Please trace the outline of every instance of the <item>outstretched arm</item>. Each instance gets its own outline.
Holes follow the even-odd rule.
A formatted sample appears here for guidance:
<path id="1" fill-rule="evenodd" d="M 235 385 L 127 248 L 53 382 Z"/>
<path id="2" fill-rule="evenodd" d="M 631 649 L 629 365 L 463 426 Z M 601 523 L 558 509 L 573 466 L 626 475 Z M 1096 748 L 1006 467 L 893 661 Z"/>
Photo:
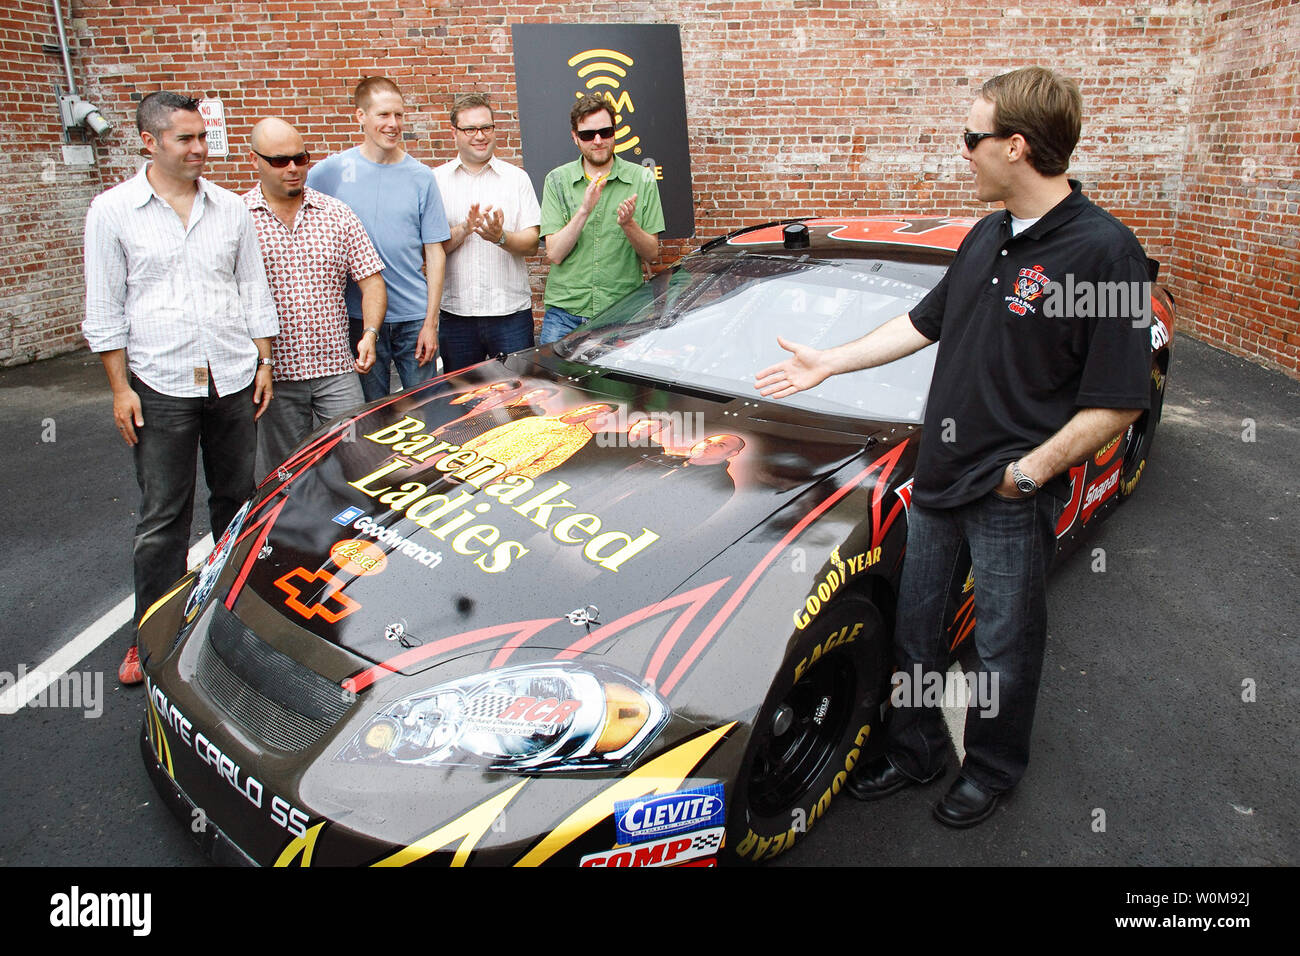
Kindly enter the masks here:
<path id="1" fill-rule="evenodd" d="M 781 399 L 816 386 L 832 375 L 878 366 L 911 354 L 934 343 L 915 329 L 908 314 L 904 312 L 857 340 L 825 350 L 790 342 L 778 336 L 778 345 L 792 353 L 791 358 L 762 370 L 756 376 L 756 387 L 764 397 Z"/>

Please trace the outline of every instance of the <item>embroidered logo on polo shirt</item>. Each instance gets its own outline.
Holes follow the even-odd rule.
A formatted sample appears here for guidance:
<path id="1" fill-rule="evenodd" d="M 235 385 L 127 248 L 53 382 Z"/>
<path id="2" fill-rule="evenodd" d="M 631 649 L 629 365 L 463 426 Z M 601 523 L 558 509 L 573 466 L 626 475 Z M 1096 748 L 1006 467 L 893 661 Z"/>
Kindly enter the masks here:
<path id="1" fill-rule="evenodd" d="M 1041 264 L 1032 267 L 1020 269 L 1014 288 L 1014 293 L 1005 297 L 1009 311 L 1019 316 L 1023 316 L 1031 312 L 1036 314 L 1037 308 L 1030 303 L 1042 296 L 1044 289 L 1052 280 L 1043 273 Z"/>

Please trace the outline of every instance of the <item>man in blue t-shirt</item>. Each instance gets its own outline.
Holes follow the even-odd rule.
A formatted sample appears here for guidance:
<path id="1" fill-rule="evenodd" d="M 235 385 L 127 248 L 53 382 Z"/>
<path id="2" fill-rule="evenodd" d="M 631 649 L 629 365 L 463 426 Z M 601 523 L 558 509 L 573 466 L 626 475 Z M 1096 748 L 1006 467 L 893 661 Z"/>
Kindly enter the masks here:
<path id="1" fill-rule="evenodd" d="M 327 157 L 311 169 L 306 184 L 346 203 L 360 218 L 383 263 L 389 303 L 383 325 L 377 330 L 363 327 L 360 289 L 350 281 L 346 294 L 353 351 L 364 334 L 375 335 L 376 363 L 371 371 L 361 376 L 364 397 L 368 401 L 387 395 L 390 389 L 390 361 L 396 365 L 403 387 L 410 388 L 432 377 L 437 344 L 439 310 L 445 269 L 445 254 L 441 243 L 451 236 L 432 170 L 407 154 L 402 143 L 404 100 L 395 82 L 383 77 L 368 77 L 358 84 L 355 93 L 356 116 L 365 139 L 359 146 Z"/>

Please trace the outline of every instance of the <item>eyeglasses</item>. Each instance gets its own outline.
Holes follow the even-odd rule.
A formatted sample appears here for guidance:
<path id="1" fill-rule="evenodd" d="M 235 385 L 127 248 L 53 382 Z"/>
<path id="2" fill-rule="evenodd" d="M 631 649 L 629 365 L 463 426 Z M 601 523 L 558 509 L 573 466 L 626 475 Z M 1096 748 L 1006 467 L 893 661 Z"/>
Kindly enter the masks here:
<path id="1" fill-rule="evenodd" d="M 488 135 L 492 134 L 495 129 L 494 123 L 481 126 L 454 127 L 460 132 L 471 138 L 480 133 Z"/>
<path id="2" fill-rule="evenodd" d="M 584 142 L 592 142 L 598 135 L 603 139 L 612 139 L 615 133 L 615 129 L 612 125 L 606 127 L 597 129 L 577 130 L 576 134 L 579 139 Z"/>
<path id="3" fill-rule="evenodd" d="M 253 149 L 254 153 L 265 161 L 273 168 L 282 169 L 288 166 L 291 162 L 300 167 L 308 165 L 311 161 L 310 153 L 306 151 L 293 155 L 284 155 L 268 156 Z"/>
<path id="4" fill-rule="evenodd" d="M 981 141 L 988 138 L 999 138 L 999 134 L 992 132 L 973 132 L 966 129 L 962 135 L 965 146 L 968 152 L 973 152 Z"/>

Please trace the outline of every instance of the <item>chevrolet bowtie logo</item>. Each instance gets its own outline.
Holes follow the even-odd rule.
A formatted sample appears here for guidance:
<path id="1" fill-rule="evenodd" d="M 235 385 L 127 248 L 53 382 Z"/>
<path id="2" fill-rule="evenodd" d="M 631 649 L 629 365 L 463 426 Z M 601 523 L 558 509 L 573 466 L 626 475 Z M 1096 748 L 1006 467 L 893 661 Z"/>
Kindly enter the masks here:
<path id="1" fill-rule="evenodd" d="M 285 602 L 288 607 L 304 618 L 309 619 L 318 616 L 330 623 L 335 623 L 360 608 L 360 603 L 342 593 L 344 583 L 327 570 L 322 569 L 314 573 L 302 567 L 298 567 L 282 576 L 273 583 L 288 596 Z M 311 591 L 310 585 L 321 585 L 312 604 L 308 605 L 301 600 L 304 591 Z"/>

